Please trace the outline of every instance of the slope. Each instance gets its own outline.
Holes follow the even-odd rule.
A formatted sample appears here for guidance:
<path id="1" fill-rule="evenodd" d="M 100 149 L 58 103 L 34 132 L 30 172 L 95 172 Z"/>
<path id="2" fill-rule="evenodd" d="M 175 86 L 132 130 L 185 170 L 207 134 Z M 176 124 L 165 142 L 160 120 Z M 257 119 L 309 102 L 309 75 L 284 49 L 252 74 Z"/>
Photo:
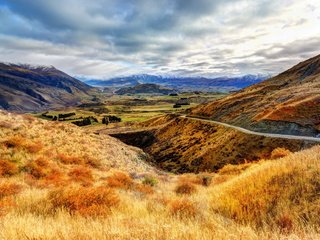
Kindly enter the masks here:
<path id="1" fill-rule="evenodd" d="M 280 133 L 308 135 L 315 136 L 320 132 L 320 54 L 297 65 L 273 78 L 267 80 L 244 89 L 239 92 L 208 104 L 199 106 L 191 110 L 190 115 L 207 117 L 219 121 L 229 123 L 255 130 Z"/>
<path id="2" fill-rule="evenodd" d="M 152 119 L 140 124 L 140 130 L 129 132 L 112 133 L 111 136 L 118 138 L 124 142 L 144 149 L 144 151 L 152 156 L 155 164 L 161 168 L 171 172 L 180 173 L 192 172 L 215 171 L 228 164 L 237 164 L 270 158 L 274 149 L 279 148 L 284 148 L 294 152 L 318 143 L 299 140 L 285 139 L 248 134 L 234 129 L 209 122 L 200 121 L 196 119 L 185 118 L 173 115 L 168 115 Z M 108 134 L 108 129 L 103 131 Z"/>
<path id="3" fill-rule="evenodd" d="M 0 108 L 2 109 L 14 111 L 35 111 L 50 108 L 74 105 L 79 103 L 84 99 L 90 99 L 90 94 L 94 89 L 61 71 L 53 67 L 37 67 L 26 65 L 17 65 L 0 63 Z"/>

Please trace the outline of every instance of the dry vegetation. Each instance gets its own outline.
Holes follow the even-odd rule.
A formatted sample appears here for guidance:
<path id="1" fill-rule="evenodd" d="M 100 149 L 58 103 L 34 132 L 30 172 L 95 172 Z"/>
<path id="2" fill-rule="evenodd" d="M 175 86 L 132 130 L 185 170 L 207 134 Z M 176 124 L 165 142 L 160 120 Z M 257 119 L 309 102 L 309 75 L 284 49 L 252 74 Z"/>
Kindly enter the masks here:
<path id="1" fill-rule="evenodd" d="M 167 115 L 159 117 L 140 124 L 144 128 L 136 133 L 130 133 L 115 135 L 129 144 L 142 147 L 148 153 L 153 156 L 155 164 L 159 167 L 166 170 L 177 173 L 215 171 L 227 164 L 236 164 L 255 161 L 266 158 L 277 158 L 282 157 L 292 152 L 298 151 L 305 147 L 315 145 L 311 142 L 305 143 L 304 141 L 275 138 L 246 134 L 239 131 L 215 124 L 196 120 Z M 145 144 L 138 145 L 144 141 L 145 141 Z M 149 137 L 150 142 L 146 141 Z"/>
<path id="2" fill-rule="evenodd" d="M 275 152 L 283 158 L 236 165 L 227 165 L 217 173 L 207 173 L 174 175 L 157 172 L 137 158 L 137 151 L 111 138 L 87 134 L 77 127 L 66 125 L 51 123 L 15 115 L 1 113 L 0 190 L 0 239 L 154 239 L 300 239 L 319 239 L 320 189 L 320 145 L 308 150 L 290 154 L 283 149 Z M 39 145 L 30 152 L 27 147 L 33 144 Z"/>

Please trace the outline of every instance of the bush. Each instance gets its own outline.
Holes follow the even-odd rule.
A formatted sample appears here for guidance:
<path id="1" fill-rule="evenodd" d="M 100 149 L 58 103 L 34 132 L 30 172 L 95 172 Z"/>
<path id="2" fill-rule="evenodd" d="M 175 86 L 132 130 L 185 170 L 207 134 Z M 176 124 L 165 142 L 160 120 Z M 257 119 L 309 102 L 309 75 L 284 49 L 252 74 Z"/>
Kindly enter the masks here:
<path id="1" fill-rule="evenodd" d="M 290 154 L 292 152 L 284 148 L 275 148 L 271 153 L 271 159 L 276 159 L 284 157 Z"/>
<path id="2" fill-rule="evenodd" d="M 21 192 L 22 188 L 22 186 L 18 184 L 6 182 L 2 182 L 1 184 L 0 182 L 0 199 L 1 199 L 8 196 L 15 195 Z"/>
<path id="3" fill-rule="evenodd" d="M 26 145 L 25 148 L 29 153 L 34 153 L 32 154 L 40 152 L 43 148 L 43 146 L 41 142 L 36 142 L 38 143 L 34 143 L 28 144 Z"/>
<path id="4" fill-rule="evenodd" d="M 60 162 L 64 164 L 83 164 L 84 162 L 83 158 L 74 156 L 69 156 L 62 153 L 60 155 L 59 153 L 57 157 Z"/>
<path id="5" fill-rule="evenodd" d="M 178 194 L 183 194 L 187 195 L 188 194 L 192 194 L 196 192 L 197 190 L 194 184 L 187 182 L 182 182 L 180 183 L 176 186 L 175 191 Z"/>
<path id="6" fill-rule="evenodd" d="M 281 214 L 276 221 L 276 223 L 278 227 L 279 228 L 281 233 L 286 234 L 288 234 L 293 231 L 294 225 L 292 218 L 289 214 Z"/>
<path id="7" fill-rule="evenodd" d="M 51 167 L 50 169 L 50 164 L 48 160 L 43 158 L 38 158 L 37 160 L 31 161 L 25 166 L 25 170 L 34 177 L 38 179 L 45 177 L 50 173 Z"/>
<path id="8" fill-rule="evenodd" d="M 224 166 L 218 171 L 220 175 L 238 175 L 247 169 L 251 166 L 252 166 L 252 163 L 246 163 L 242 164 L 227 164 Z"/>
<path id="9" fill-rule="evenodd" d="M 122 172 L 114 172 L 113 175 L 107 178 L 107 183 L 109 187 L 115 188 L 126 189 L 130 189 L 133 185 L 133 181 L 131 177 L 126 174 Z"/>
<path id="10" fill-rule="evenodd" d="M 91 184 L 93 181 L 94 180 L 92 175 L 92 171 L 88 168 L 80 166 L 80 167 L 75 168 L 70 171 L 68 175 L 70 176 L 73 181 L 79 182 L 84 184 L 87 185 Z"/>
<path id="11" fill-rule="evenodd" d="M 158 182 L 157 179 L 151 176 L 145 176 L 143 180 L 142 179 L 142 184 L 151 186 L 155 186 Z"/>
<path id="12" fill-rule="evenodd" d="M 49 193 L 49 199 L 55 211 L 58 208 L 63 208 L 67 210 L 73 214 L 77 213 L 89 217 L 104 216 L 110 214 L 110 209 L 119 205 L 120 200 L 118 196 L 112 189 L 103 187 L 72 187 L 67 188 L 63 188 L 53 191 Z"/>
<path id="13" fill-rule="evenodd" d="M 179 199 L 172 201 L 169 206 L 171 214 L 178 217 L 186 217 L 190 218 L 191 217 L 195 217 L 197 214 L 197 209 L 195 205 L 189 200 L 185 199 Z"/>
<path id="14" fill-rule="evenodd" d="M 3 142 L 4 145 L 8 148 L 18 148 L 23 146 L 25 142 L 25 139 L 23 137 L 19 136 L 14 136 L 12 137 L 11 137 Z"/>
<path id="15" fill-rule="evenodd" d="M 1 161 L 0 159 L 0 176 L 11 176 L 15 174 L 19 171 L 17 166 L 15 166 L 17 165 L 11 162 L 12 161 L 2 159 Z"/>
<path id="16" fill-rule="evenodd" d="M 84 159 L 85 164 L 94 168 L 98 168 L 101 167 L 101 163 L 99 159 L 98 161 L 98 159 L 87 156 L 85 156 Z"/>
<path id="17" fill-rule="evenodd" d="M 208 175 L 199 176 L 201 177 L 201 185 L 206 187 L 210 186 L 210 185 L 212 181 L 212 177 Z"/>
<path id="18" fill-rule="evenodd" d="M 139 192 L 143 194 L 153 194 L 154 192 L 154 188 L 153 190 L 152 186 L 143 184 L 136 184 L 135 187 L 135 191 Z"/>

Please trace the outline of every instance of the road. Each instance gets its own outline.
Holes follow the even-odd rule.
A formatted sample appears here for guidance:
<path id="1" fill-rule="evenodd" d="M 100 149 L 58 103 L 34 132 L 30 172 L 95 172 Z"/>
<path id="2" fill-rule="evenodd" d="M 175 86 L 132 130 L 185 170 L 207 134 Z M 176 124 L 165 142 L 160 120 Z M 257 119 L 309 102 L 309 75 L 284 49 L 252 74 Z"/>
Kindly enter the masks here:
<path id="1" fill-rule="evenodd" d="M 204 122 L 212 123 L 220 125 L 237 130 L 244 133 L 254 135 L 267 137 L 278 138 L 286 139 L 301 140 L 311 141 L 316 142 L 320 142 L 320 138 L 307 136 L 291 135 L 282 134 L 266 133 L 259 132 L 253 131 L 240 127 L 229 124 L 224 123 L 212 120 L 194 117 L 186 116 L 187 115 L 183 115 L 179 117 L 186 118 L 196 120 Z"/>

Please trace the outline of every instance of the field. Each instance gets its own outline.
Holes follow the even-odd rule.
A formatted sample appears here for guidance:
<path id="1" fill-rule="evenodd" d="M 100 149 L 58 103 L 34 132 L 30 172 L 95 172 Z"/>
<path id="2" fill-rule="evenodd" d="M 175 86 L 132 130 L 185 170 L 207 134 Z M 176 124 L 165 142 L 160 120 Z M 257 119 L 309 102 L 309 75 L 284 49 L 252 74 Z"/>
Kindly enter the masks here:
<path id="1" fill-rule="evenodd" d="M 93 116 L 98 119 L 99 124 L 93 123 L 93 127 L 97 128 L 96 124 L 101 126 L 101 122 L 104 115 L 114 115 L 121 118 L 122 122 L 126 123 L 141 122 L 160 115 L 180 112 L 195 106 L 199 104 L 223 97 L 225 93 L 203 93 L 199 94 L 187 93 L 183 93 L 176 96 L 164 96 L 144 95 L 140 94 L 129 96 L 124 96 L 114 95 L 108 96 L 102 95 L 98 97 L 102 99 L 102 104 L 73 108 L 66 108 L 47 112 L 48 115 L 58 116 L 56 115 L 72 112 L 76 113 L 76 115 L 65 119 L 68 123 L 74 121 L 68 119 L 83 118 Z M 190 105 L 183 105 L 179 108 L 173 108 L 173 105 L 181 98 L 185 98 L 190 99 Z M 48 119 L 40 115 L 43 113 L 31 114 L 40 118 Z"/>

